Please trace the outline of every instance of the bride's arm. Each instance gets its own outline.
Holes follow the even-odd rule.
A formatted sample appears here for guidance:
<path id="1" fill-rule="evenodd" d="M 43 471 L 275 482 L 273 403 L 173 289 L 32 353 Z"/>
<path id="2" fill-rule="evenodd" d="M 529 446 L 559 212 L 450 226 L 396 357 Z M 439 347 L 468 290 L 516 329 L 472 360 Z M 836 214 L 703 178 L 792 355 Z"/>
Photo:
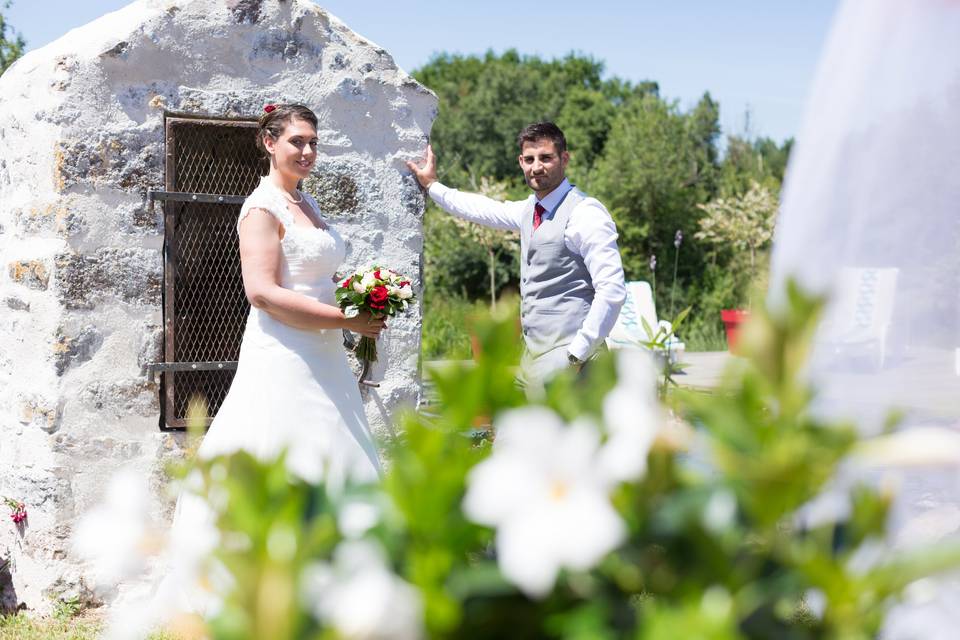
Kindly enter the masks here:
<path id="1" fill-rule="evenodd" d="M 354 318 L 346 318 L 340 309 L 280 286 L 282 255 L 280 241 L 281 225 L 269 212 L 252 208 L 249 213 L 240 223 L 239 232 L 242 275 L 246 296 L 251 305 L 267 313 L 272 317 L 295 328 L 311 330 L 326 329 L 345 329 L 375 338 L 385 326 L 383 319 L 373 319 L 367 314 L 363 313 Z"/>

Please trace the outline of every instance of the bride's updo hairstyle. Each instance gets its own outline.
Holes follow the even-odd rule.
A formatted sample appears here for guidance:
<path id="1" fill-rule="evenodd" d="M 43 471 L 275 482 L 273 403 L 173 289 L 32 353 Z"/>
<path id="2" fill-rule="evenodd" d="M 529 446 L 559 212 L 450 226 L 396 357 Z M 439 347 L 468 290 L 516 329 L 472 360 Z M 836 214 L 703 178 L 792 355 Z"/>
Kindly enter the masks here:
<path id="1" fill-rule="evenodd" d="M 294 104 L 271 105 L 266 106 L 259 120 L 256 143 L 264 157 L 270 159 L 263 141 L 265 136 L 269 136 L 275 140 L 279 139 L 287 125 L 295 119 L 302 120 L 311 124 L 316 129 L 318 125 L 318 119 L 314 112 L 304 105 Z"/>

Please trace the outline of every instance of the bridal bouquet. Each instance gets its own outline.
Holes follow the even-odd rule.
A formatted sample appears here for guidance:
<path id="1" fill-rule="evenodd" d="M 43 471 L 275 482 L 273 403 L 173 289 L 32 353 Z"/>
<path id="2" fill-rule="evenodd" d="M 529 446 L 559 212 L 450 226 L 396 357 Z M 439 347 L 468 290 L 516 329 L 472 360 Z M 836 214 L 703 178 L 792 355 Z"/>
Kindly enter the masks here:
<path id="1" fill-rule="evenodd" d="M 415 296 L 409 279 L 390 269 L 375 266 L 368 270 L 353 274 L 340 283 L 335 292 L 336 301 L 348 317 L 353 317 L 361 311 L 368 311 L 375 317 L 393 316 L 406 309 Z M 358 342 L 355 352 L 359 359 L 373 362 L 377 360 L 377 349 L 375 339 L 363 335 Z"/>

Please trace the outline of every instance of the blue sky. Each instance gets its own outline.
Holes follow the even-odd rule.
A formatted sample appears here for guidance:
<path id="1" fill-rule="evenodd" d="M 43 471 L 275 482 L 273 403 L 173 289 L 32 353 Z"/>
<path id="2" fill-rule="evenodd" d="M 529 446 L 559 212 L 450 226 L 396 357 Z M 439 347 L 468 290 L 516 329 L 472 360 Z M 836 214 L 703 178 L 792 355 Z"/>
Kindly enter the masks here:
<path id="1" fill-rule="evenodd" d="M 659 82 L 663 96 L 677 100 L 684 109 L 694 103 L 707 90 L 721 105 L 721 120 L 725 133 L 743 133 L 745 125 L 744 113 L 750 108 L 750 133 L 780 139 L 795 135 L 820 51 L 839 0 L 807 0 L 790 2 L 765 0 L 561 0 L 540 3 L 494 0 L 464 2 L 451 0 L 328 0 L 318 2 L 356 31 L 387 49 L 401 67 L 409 71 L 427 62 L 435 52 L 479 53 L 515 48 L 522 53 L 553 57 L 576 51 L 605 62 L 607 74 L 636 81 L 649 79 Z M 47 44 L 71 29 L 130 3 L 126 0 L 15 0 L 6 13 L 9 23 L 26 37 L 30 49 Z"/>

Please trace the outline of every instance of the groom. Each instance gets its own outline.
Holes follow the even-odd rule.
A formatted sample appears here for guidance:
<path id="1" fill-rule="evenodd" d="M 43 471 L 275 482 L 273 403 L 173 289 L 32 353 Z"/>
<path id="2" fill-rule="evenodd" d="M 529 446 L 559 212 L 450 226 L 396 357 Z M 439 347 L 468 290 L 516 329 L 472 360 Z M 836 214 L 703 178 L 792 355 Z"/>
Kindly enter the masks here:
<path id="1" fill-rule="evenodd" d="M 478 194 L 466 193 L 446 187 L 437 181 L 436 160 L 431 147 L 427 147 L 426 163 L 421 167 L 412 162 L 406 163 L 421 185 L 441 208 L 464 219 L 491 227 L 519 232 L 521 239 L 521 321 L 526 346 L 521 371 L 524 382 L 538 386 L 553 373 L 568 366 L 579 368 L 600 349 L 615 323 L 626 295 L 624 278 L 615 224 L 604 206 L 569 183 L 565 176 L 569 157 L 563 132 L 552 122 L 530 124 L 518 134 L 519 165 L 533 194 L 524 201 L 499 202 Z"/>

